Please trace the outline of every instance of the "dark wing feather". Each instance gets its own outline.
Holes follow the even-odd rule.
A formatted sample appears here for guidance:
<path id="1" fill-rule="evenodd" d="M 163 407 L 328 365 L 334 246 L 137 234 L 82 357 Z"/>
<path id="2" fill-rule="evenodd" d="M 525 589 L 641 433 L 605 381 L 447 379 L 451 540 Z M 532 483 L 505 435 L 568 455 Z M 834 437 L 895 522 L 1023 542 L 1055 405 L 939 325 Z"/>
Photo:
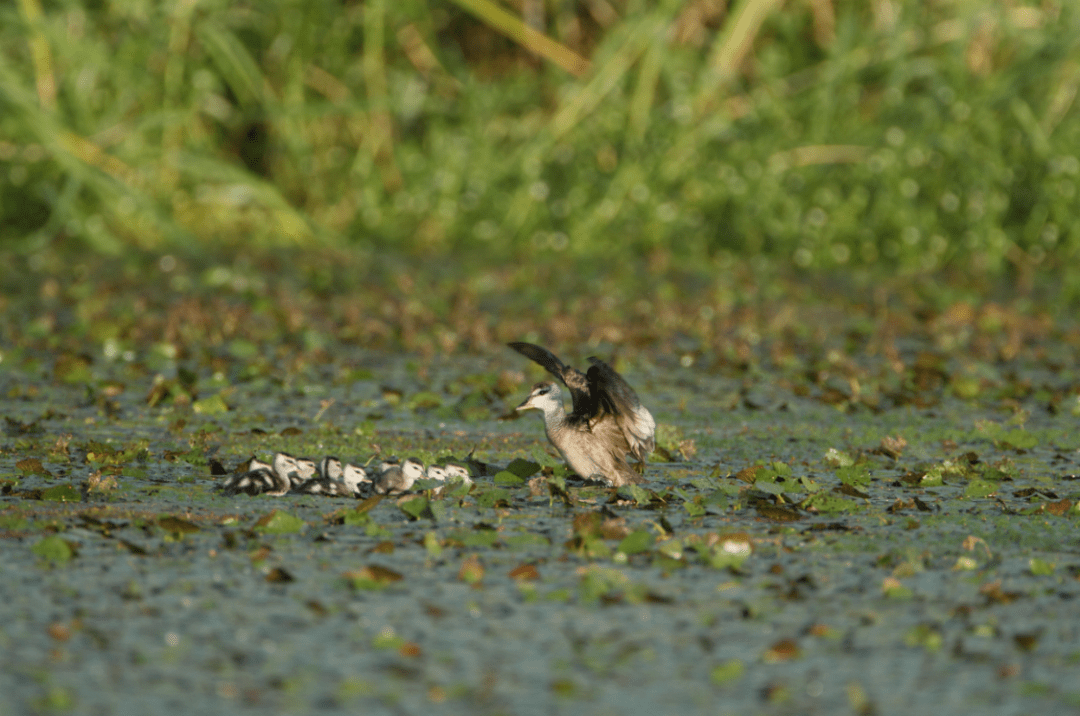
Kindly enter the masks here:
<path id="1" fill-rule="evenodd" d="M 642 404 L 635 392 L 618 373 L 605 362 L 595 357 L 589 357 L 591 366 L 588 370 L 587 378 L 591 392 L 596 394 L 599 407 L 604 411 L 616 414 L 630 414 Z"/>
<path id="2" fill-rule="evenodd" d="M 571 395 L 573 406 L 573 417 L 581 415 L 591 415 L 595 413 L 595 405 L 590 396 L 590 385 L 585 374 L 575 368 L 565 365 L 551 352 L 539 346 L 523 342 L 512 342 L 507 345 L 541 366 L 566 385 Z"/>
<path id="3" fill-rule="evenodd" d="M 636 393 L 616 371 L 603 361 L 590 356 L 591 366 L 588 371 L 587 377 L 596 408 L 593 416 L 612 414 L 627 440 L 631 451 L 639 460 L 644 461 L 654 448 L 655 444 L 654 436 L 655 424 L 651 414 L 642 404 Z"/>

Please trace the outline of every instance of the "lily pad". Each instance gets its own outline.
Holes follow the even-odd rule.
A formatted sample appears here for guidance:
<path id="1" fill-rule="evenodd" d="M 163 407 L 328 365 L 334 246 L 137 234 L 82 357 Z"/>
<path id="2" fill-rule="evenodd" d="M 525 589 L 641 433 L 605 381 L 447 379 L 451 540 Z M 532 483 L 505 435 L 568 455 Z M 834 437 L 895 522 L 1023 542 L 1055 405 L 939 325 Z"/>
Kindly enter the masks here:
<path id="1" fill-rule="evenodd" d="M 645 530 L 639 530 L 631 533 L 621 540 L 617 548 L 618 551 L 628 555 L 644 552 L 652 548 L 655 542 L 655 535 Z"/>
<path id="2" fill-rule="evenodd" d="M 285 512 L 277 510 L 273 511 L 259 519 L 254 526 L 254 530 L 267 534 L 286 534 L 297 533 L 303 530 L 307 523 L 300 518 Z"/>
<path id="3" fill-rule="evenodd" d="M 70 544 L 58 535 L 49 535 L 37 542 L 32 548 L 33 553 L 53 564 L 62 564 L 68 562 L 74 557 L 74 551 Z"/>
<path id="4" fill-rule="evenodd" d="M 64 502 L 77 502 L 81 501 L 82 497 L 80 493 L 76 488 L 69 484 L 53 486 L 42 491 L 41 496 L 41 500 Z"/>
<path id="5" fill-rule="evenodd" d="M 159 526 L 169 532 L 176 534 L 190 534 L 199 532 L 201 528 L 196 524 L 187 520 L 173 516 L 164 516 L 158 519 Z"/>
<path id="6" fill-rule="evenodd" d="M 428 509 L 429 501 L 427 497 L 421 495 L 398 503 L 398 507 L 409 516 L 415 519 L 422 517 Z"/>
<path id="7" fill-rule="evenodd" d="M 494 484 L 499 485 L 519 485 L 524 484 L 524 479 L 513 472 L 507 470 L 503 470 L 494 475 L 493 480 Z"/>
<path id="8" fill-rule="evenodd" d="M 541 469 L 541 465 L 535 462 L 528 461 L 520 458 L 516 458 L 507 465 L 506 470 L 511 473 L 522 479 L 530 477 Z"/>

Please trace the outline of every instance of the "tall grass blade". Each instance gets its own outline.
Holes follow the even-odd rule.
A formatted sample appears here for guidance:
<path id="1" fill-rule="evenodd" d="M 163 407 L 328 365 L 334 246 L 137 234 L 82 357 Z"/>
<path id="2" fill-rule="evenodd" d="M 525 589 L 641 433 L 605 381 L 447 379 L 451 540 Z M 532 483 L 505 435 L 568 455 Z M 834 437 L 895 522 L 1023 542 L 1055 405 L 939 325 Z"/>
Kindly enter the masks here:
<path id="1" fill-rule="evenodd" d="M 489 0 L 452 0 L 457 4 L 480 19 L 492 28 L 508 37 L 530 51 L 547 59 L 574 76 L 583 76 L 589 68 L 589 62 L 569 48 L 548 36 L 529 26 L 519 18 Z"/>
<path id="2" fill-rule="evenodd" d="M 708 101 L 708 97 L 732 78 L 747 55 L 751 52 L 754 42 L 762 24 L 768 16 L 783 0 L 742 0 L 732 11 L 725 22 L 723 30 L 714 43 L 705 71 L 705 76 L 699 100 Z"/>
<path id="3" fill-rule="evenodd" d="M 394 159 L 393 134 L 393 122 L 389 110 L 388 83 L 386 73 L 385 30 L 386 0 L 371 0 L 364 6 L 363 19 L 364 46 L 363 51 L 363 68 L 369 108 L 365 140 L 371 160 L 380 172 L 384 191 L 392 194 L 402 187 L 403 181 Z M 361 168 L 367 161 L 362 159 L 362 153 L 358 153 L 354 169 L 366 174 Z"/>
<path id="4" fill-rule="evenodd" d="M 197 35 L 223 78 L 232 90 L 241 106 L 247 110 L 264 109 L 276 102 L 269 88 L 269 84 L 260 71 L 258 65 L 236 35 L 212 21 L 202 21 L 197 27 Z"/>
<path id="5" fill-rule="evenodd" d="M 20 0 L 19 7 L 28 28 L 28 40 L 35 73 L 37 93 L 41 106 L 48 110 L 55 110 L 57 89 L 53 69 L 52 54 L 47 40 L 42 28 L 43 16 L 39 0 Z"/>
<path id="6" fill-rule="evenodd" d="M 558 111 L 552 121 L 552 131 L 556 138 L 564 136 L 599 106 L 602 101 L 625 77 L 633 65 L 648 47 L 653 38 L 654 23 L 650 18 L 639 22 L 628 31 L 623 42 L 611 56 L 577 92 L 569 96 Z"/>

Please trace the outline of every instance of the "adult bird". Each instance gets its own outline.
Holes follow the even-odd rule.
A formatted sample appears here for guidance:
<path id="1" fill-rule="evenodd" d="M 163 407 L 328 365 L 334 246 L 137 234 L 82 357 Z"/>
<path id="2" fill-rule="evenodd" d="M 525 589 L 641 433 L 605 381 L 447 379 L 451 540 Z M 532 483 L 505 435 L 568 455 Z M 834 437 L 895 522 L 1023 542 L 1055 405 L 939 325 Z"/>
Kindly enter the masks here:
<path id="1" fill-rule="evenodd" d="M 530 343 L 512 342 L 508 346 L 537 363 L 561 381 L 570 392 L 573 408 L 571 413 L 566 414 L 559 385 L 551 381 L 536 383 L 527 399 L 516 410 L 538 409 L 543 413 L 547 437 L 571 467 L 583 478 L 599 480 L 613 486 L 640 483 L 644 478 L 625 461 L 628 453 L 637 459 L 641 468 L 655 446 L 655 421 L 650 412 L 643 406 L 635 392 L 611 366 L 595 357 L 588 358 L 591 364 L 585 373 L 565 364 L 548 350 Z"/>

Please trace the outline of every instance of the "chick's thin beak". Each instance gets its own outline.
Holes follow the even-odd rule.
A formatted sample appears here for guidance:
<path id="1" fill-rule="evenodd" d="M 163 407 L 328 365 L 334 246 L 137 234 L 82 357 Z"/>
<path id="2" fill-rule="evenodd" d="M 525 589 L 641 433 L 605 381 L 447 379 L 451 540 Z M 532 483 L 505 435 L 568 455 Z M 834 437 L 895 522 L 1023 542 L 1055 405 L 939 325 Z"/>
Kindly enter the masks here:
<path id="1" fill-rule="evenodd" d="M 531 404 L 532 396 L 530 396 L 518 406 L 514 410 L 518 411 L 529 409 L 533 407 Z"/>

